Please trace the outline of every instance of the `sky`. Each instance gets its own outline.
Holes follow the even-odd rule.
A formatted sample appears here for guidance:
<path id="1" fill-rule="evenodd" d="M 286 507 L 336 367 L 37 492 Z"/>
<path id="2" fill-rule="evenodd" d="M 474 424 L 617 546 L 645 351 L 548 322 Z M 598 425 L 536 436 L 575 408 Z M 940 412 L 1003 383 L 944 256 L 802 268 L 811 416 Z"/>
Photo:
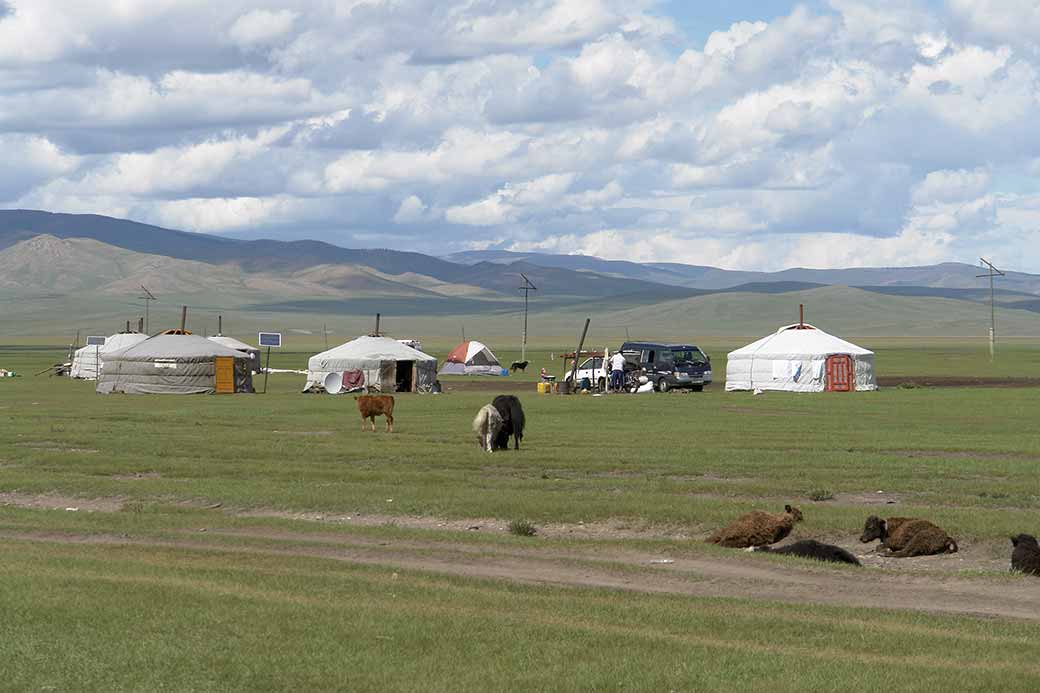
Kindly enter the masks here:
<path id="1" fill-rule="evenodd" d="M 582 253 L 613 259 L 682 262 L 738 269 L 773 270 L 789 267 L 897 266 L 988 258 L 1006 268 L 1040 273 L 1040 0 L 718 0 L 251 0 L 0 0 L 0 207 L 113 215 L 179 229 L 248 238 L 316 238 L 349 247 L 385 247 L 437 254 L 480 249 Z"/>

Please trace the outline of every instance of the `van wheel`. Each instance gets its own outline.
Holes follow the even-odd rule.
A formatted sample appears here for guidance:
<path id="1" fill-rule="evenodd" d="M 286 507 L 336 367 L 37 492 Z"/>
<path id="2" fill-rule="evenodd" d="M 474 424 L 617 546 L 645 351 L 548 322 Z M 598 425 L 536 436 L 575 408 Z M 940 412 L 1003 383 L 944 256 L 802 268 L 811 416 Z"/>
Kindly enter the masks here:
<path id="1" fill-rule="evenodd" d="M 668 381 L 662 378 L 658 382 L 657 386 L 657 390 L 662 393 L 666 393 L 669 389 Z"/>

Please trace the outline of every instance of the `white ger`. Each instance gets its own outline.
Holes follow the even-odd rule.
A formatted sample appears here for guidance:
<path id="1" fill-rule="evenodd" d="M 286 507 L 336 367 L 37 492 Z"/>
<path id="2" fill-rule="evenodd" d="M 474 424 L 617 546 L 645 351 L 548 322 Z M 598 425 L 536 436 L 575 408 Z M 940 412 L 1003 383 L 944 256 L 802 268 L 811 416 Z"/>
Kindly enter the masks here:
<path id="1" fill-rule="evenodd" d="M 833 391 L 842 392 L 877 390 L 874 368 L 874 353 L 823 331 L 805 322 L 782 327 L 772 334 L 728 354 L 726 373 L 726 390 L 813 392 Z"/>

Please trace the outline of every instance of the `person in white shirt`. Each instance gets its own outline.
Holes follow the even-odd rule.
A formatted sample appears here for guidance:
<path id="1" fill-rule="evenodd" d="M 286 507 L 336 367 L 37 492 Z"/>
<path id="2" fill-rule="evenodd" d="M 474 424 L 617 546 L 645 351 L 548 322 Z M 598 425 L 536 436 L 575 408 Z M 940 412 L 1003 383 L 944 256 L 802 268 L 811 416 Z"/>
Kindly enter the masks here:
<path id="1" fill-rule="evenodd" d="M 609 361 L 611 369 L 610 378 L 611 389 L 619 393 L 623 389 L 624 381 L 624 367 L 626 360 L 621 352 L 617 352 L 611 357 Z"/>

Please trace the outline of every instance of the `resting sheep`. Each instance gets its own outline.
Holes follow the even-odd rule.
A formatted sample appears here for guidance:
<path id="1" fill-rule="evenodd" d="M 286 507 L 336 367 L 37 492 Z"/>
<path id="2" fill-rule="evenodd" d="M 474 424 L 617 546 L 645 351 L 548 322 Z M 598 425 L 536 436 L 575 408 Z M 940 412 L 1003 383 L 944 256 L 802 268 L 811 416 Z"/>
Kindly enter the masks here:
<path id="1" fill-rule="evenodd" d="M 1011 538 L 1013 549 L 1011 560 L 1011 567 L 1013 571 L 1017 571 L 1033 575 L 1040 576 L 1040 549 L 1036 537 L 1026 534 L 1020 534 Z"/>
<path id="2" fill-rule="evenodd" d="M 762 546 L 754 547 L 754 551 L 794 556 L 822 561 L 851 564 L 852 565 L 861 566 L 860 562 L 852 553 L 838 546 L 822 543 L 812 539 L 798 541 L 779 548 L 775 548 L 768 546 Z"/>
<path id="3" fill-rule="evenodd" d="M 881 546 L 889 551 L 889 556 L 899 558 L 957 552 L 958 548 L 956 543 L 946 532 L 936 525 L 926 520 L 915 518 L 895 517 L 884 520 L 876 516 L 869 516 L 866 521 L 860 541 L 866 543 L 877 539 L 881 539 Z"/>
<path id="4" fill-rule="evenodd" d="M 503 427 L 503 420 L 498 410 L 492 404 L 486 404 L 479 410 L 472 424 L 473 430 L 477 435 L 478 445 L 488 452 L 493 452 L 495 441 Z"/>
<path id="5" fill-rule="evenodd" d="M 386 416 L 387 433 L 393 433 L 393 421 L 394 397 L 387 395 L 361 395 L 355 397 L 361 417 L 362 432 L 366 426 L 366 419 L 371 420 L 371 430 L 375 432 L 375 418 L 380 415 Z"/>
<path id="6" fill-rule="evenodd" d="M 708 538 L 708 542 L 731 548 L 743 548 L 771 544 L 780 541 L 789 535 L 795 523 L 803 520 L 801 510 L 785 504 L 785 512 L 781 514 L 774 514 L 761 511 L 752 511 L 740 517 L 733 523 Z"/>

